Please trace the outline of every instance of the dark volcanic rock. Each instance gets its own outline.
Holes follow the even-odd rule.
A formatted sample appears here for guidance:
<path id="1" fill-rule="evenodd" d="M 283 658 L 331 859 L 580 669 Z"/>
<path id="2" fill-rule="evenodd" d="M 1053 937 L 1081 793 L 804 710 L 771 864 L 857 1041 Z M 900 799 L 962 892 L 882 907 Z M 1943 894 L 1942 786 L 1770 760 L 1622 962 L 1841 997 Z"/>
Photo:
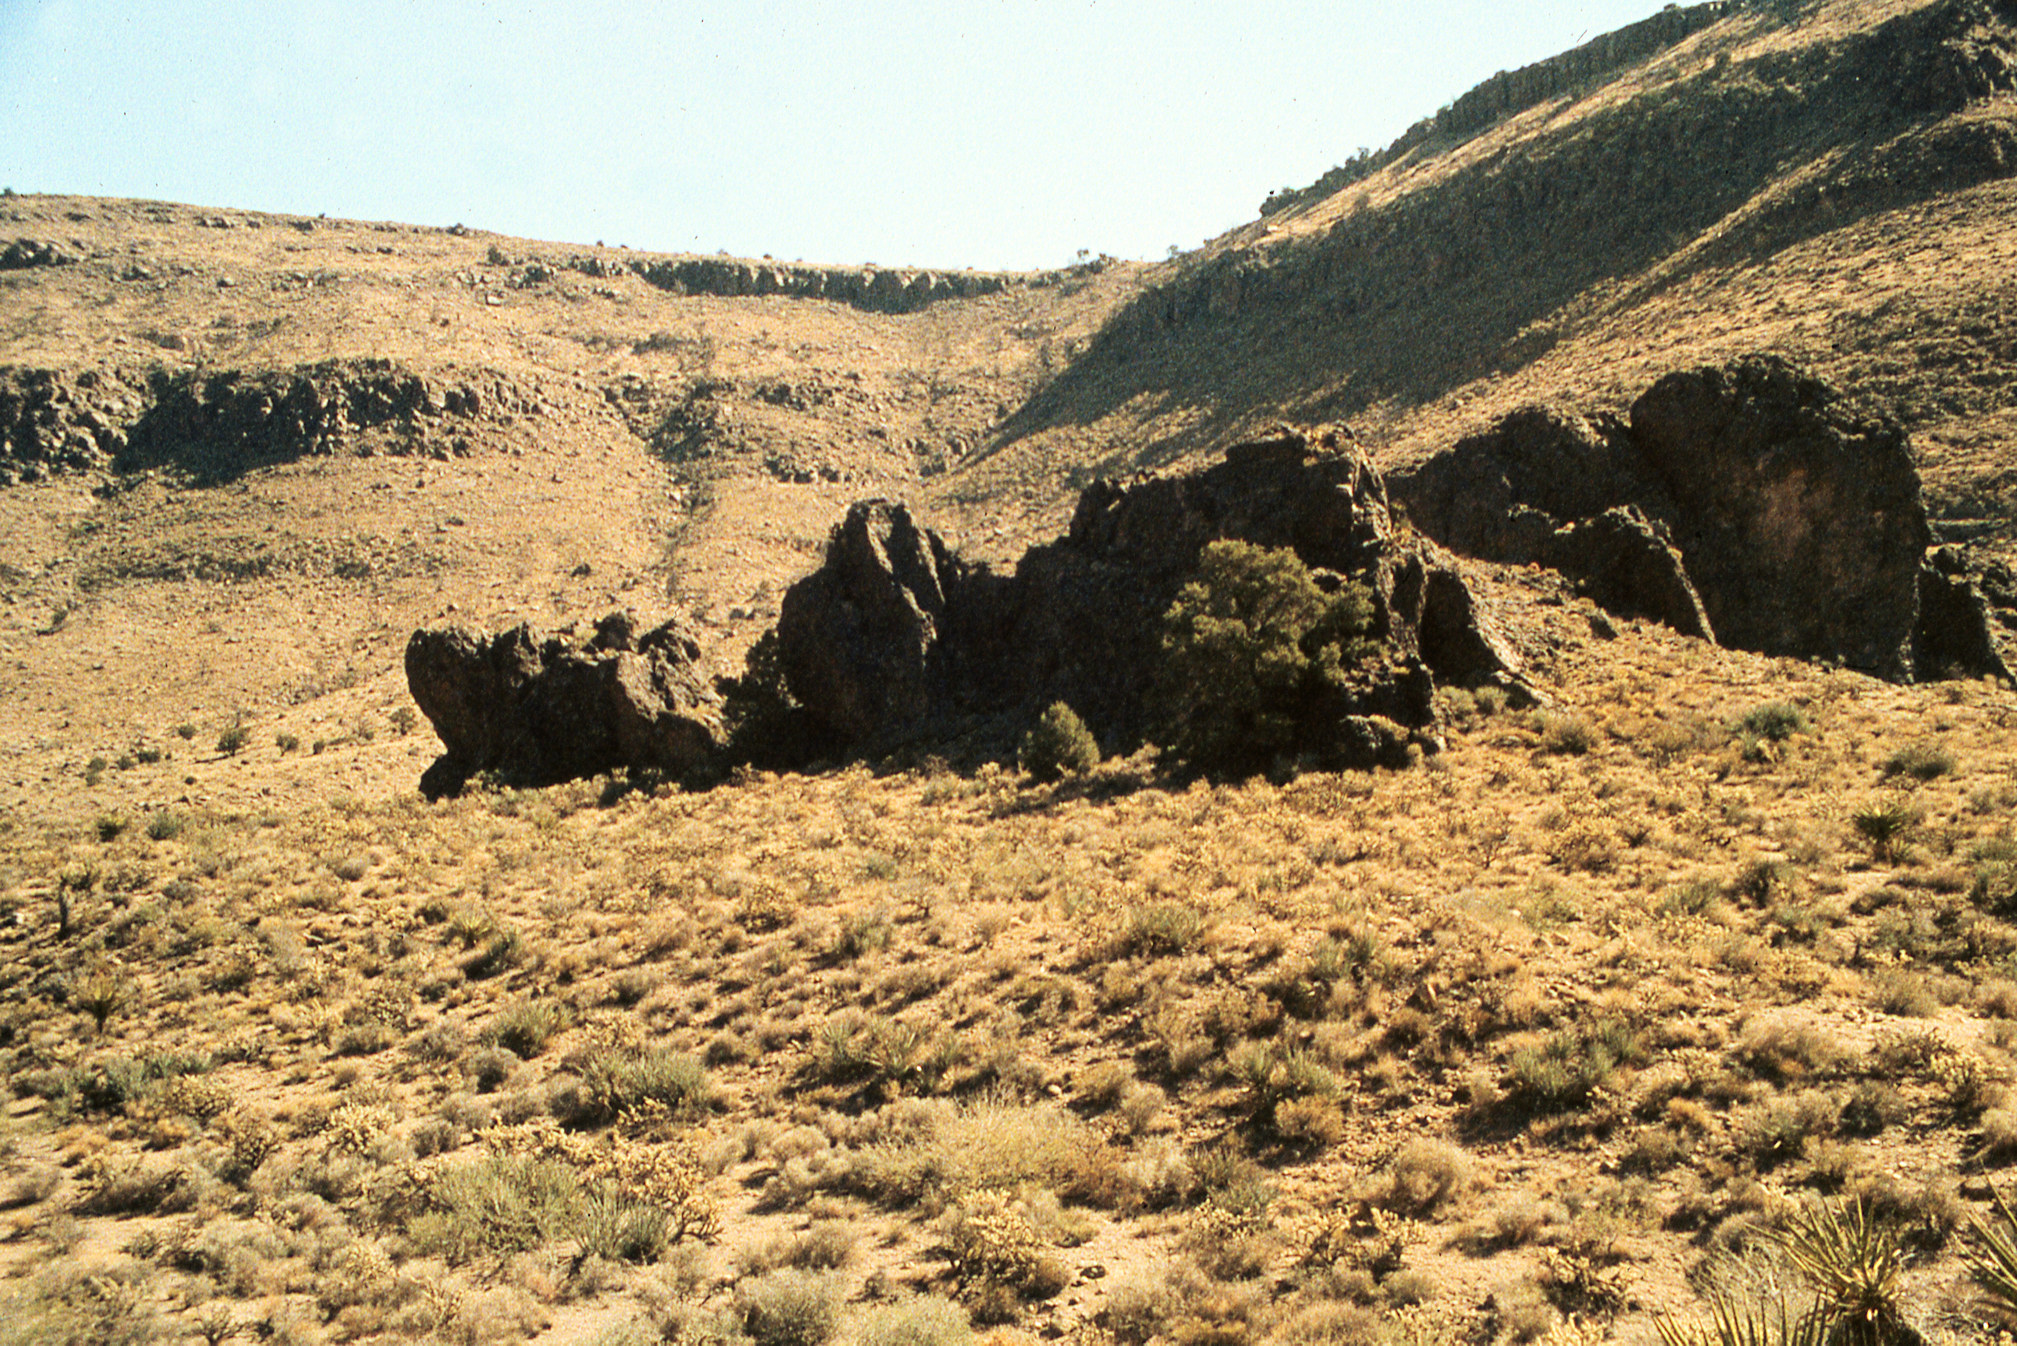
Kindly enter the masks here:
<path id="1" fill-rule="evenodd" d="M 22 269 L 75 264 L 80 259 L 56 242 L 20 238 L 13 241 L 0 251 L 0 270 Z"/>
<path id="2" fill-rule="evenodd" d="M 1714 641 L 1713 626 L 1664 525 L 1649 521 L 1636 505 L 1623 505 L 1557 529 L 1547 543 L 1546 554 L 1555 569 L 1581 578 L 1593 600 L 1616 613 L 1660 621 L 1684 634 Z"/>
<path id="3" fill-rule="evenodd" d="M 1888 678 L 2001 673 L 1980 594 L 1923 564 L 1931 536 L 1907 437 L 1895 421 L 1859 406 L 1773 357 L 1667 375 L 1633 403 L 1629 424 L 1538 409 L 1514 413 L 1486 434 L 1470 437 L 1392 483 L 1416 525 L 1454 549 L 1505 563 L 1541 562 L 1571 576 L 1599 603 L 1620 614 L 1653 617 L 1681 631 L 1764 653 L 1834 661 Z"/>
<path id="4" fill-rule="evenodd" d="M 1638 399 L 1631 409 L 1631 435 L 1647 477 L 1672 501 L 1672 532 L 1715 631 L 1729 645 L 1774 654 L 1830 659 L 1889 678 L 1910 677 L 1921 565 L 1931 537 L 1905 433 L 1893 420 L 1864 411 L 1779 361 L 1761 359 L 1667 375 Z"/>
<path id="5" fill-rule="evenodd" d="M 588 636 L 542 633 L 524 624 L 490 637 L 459 627 L 415 631 L 406 650 L 405 663 L 410 691 L 447 749 L 422 777 L 421 789 L 431 798 L 457 793 L 471 775 L 492 770 L 513 783 L 543 785 L 628 767 L 682 774 L 710 764 L 725 742 L 720 698 L 703 671 L 697 641 L 676 619 L 637 636 L 627 613 L 606 616 Z"/>
<path id="6" fill-rule="evenodd" d="M 926 713 L 937 696 L 940 635 L 946 612 L 946 591 L 940 574 L 960 569 L 936 534 L 916 527 L 905 505 L 880 499 L 856 503 L 830 539 L 822 568 L 790 588 L 781 603 L 779 625 L 780 659 L 794 695 L 849 741 L 871 740 L 903 732 Z"/>
<path id="7" fill-rule="evenodd" d="M 1994 635 L 2003 622 L 1989 591 L 1996 589 L 1995 576 L 1984 576 L 1981 584 L 1968 573 L 1964 556 L 1954 547 L 1941 547 L 1929 555 L 1919 581 L 1920 603 L 1915 641 L 1915 665 L 1924 677 L 1960 677 L 1990 675 L 2010 680 L 2013 672 Z"/>
<path id="8" fill-rule="evenodd" d="M 1551 536 L 1564 522 L 1591 517 L 1639 497 L 1644 488 L 1624 426 L 1613 418 L 1590 419 L 1550 407 L 1527 407 L 1508 414 L 1489 431 L 1465 439 L 1411 471 L 1393 476 L 1389 483 L 1414 523 L 1454 550 L 1486 560 L 1519 563 L 1539 559 L 1549 548 Z"/>
<path id="9" fill-rule="evenodd" d="M 1139 742 L 1152 729 L 1163 614 L 1195 571 L 1204 546 L 1225 537 L 1294 550 L 1330 588 L 1354 578 L 1372 586 L 1393 655 L 1321 708 L 1326 730 L 1314 736 L 1339 764 L 1368 766 L 1404 757 L 1409 738 L 1433 740 L 1435 678 L 1497 681 L 1521 690 L 1517 659 L 1444 556 L 1406 551 L 1395 544 L 1384 484 L 1363 454 L 1350 444 L 1285 429 L 1229 451 L 1225 460 L 1199 473 L 1096 482 L 1082 494 L 1066 537 L 1028 550 L 1010 578 L 962 561 L 902 506 L 879 500 L 856 504 L 833 535 L 823 567 L 786 593 L 779 628 L 779 655 L 793 694 L 815 717 L 856 747 L 886 746 L 948 717 L 1032 712 L 1052 700 L 1065 699 L 1109 745 Z"/>

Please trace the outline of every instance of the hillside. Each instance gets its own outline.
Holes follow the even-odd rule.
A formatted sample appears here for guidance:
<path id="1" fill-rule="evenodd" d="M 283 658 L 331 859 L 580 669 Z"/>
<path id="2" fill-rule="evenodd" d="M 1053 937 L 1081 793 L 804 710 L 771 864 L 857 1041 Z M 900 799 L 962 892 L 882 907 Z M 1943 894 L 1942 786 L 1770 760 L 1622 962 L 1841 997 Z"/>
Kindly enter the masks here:
<path id="1" fill-rule="evenodd" d="M 1717 1293 L 1803 1307 L 1798 1238 L 1823 1212 L 1868 1212 L 1904 1258 L 1873 1344 L 2001 1339 L 1963 1264 L 2017 1156 L 2017 629 L 2017 6 L 2006 0 L 1818 0 L 1681 7 L 1486 84 L 1189 255 L 1020 275 L 662 254 L 443 228 L 82 197 L 0 197 L 0 1061 L 0 1343 L 258 1340 L 937 1346 L 1067 1339 L 1089 1346 L 1590 1346 L 1688 1331 Z M 779 626 L 788 591 L 801 597 L 780 661 L 832 661 L 866 728 L 790 771 L 715 761 L 677 787 L 643 768 L 537 788 L 471 762 L 439 800 L 418 791 L 440 751 L 401 659 L 417 627 L 565 627 L 592 656 L 608 612 L 694 634 L 697 686 Z M 1360 720 L 1391 728 L 1375 771 L 1279 752 L 1252 778 L 1201 776 L 1155 742 L 1158 618 L 1210 535 L 1289 540 L 1327 527 L 1310 592 L 1370 595 Z M 1054 782 L 1018 770 L 1014 740 L 1060 687 L 1107 736 L 1107 761 Z M 1750 466 L 1742 435 L 1699 438 L 1704 404 L 1792 431 Z M 862 587 L 812 582 L 844 517 Z M 856 616 L 892 601 L 902 662 Z"/>

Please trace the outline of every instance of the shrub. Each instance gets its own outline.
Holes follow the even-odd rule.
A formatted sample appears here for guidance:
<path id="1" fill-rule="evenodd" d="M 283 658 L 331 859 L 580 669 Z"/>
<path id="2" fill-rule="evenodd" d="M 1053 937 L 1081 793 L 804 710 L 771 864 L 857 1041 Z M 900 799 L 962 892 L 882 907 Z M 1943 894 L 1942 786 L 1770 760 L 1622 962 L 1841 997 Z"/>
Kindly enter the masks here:
<path id="1" fill-rule="evenodd" d="M 608 1046 L 595 1052 L 581 1065 L 581 1106 L 585 1121 L 604 1120 L 654 1101 L 676 1114 L 690 1114 L 711 1107 L 715 1094 L 700 1060 L 690 1055 L 665 1048 L 634 1050 Z"/>
<path id="2" fill-rule="evenodd" d="M 1203 768 L 1250 775 L 1316 736 L 1310 732 L 1322 706 L 1347 684 L 1351 669 L 1377 651 L 1368 637 L 1374 611 L 1368 590 L 1354 585 L 1328 596 L 1293 552 L 1224 539 L 1208 545 L 1201 554 L 1197 578 L 1185 586 L 1163 617 L 1162 695 L 1166 716 L 1164 744 L 1176 757 Z"/>
<path id="3" fill-rule="evenodd" d="M 856 1328 L 854 1338 L 859 1346 L 965 1346 L 971 1339 L 972 1333 L 966 1312 L 948 1300 L 937 1296 L 924 1296 L 893 1304 L 874 1307 L 865 1313 Z"/>
<path id="4" fill-rule="evenodd" d="M 1886 778 L 1902 775 L 1921 782 L 1930 781 L 1953 771 L 1957 764 L 1953 755 L 1940 745 L 1931 743 L 1914 743 L 1898 750 L 1889 757 L 1883 767 L 1883 774 Z"/>
<path id="5" fill-rule="evenodd" d="M 1473 1162 L 1465 1150 L 1424 1137 L 1405 1143 L 1388 1163 L 1380 1204 L 1405 1215 L 1431 1217 L 1466 1190 L 1473 1180 Z"/>
<path id="6" fill-rule="evenodd" d="M 1132 904 L 1126 912 L 1117 942 L 1120 953 L 1148 956 L 1173 956 L 1190 952 L 1201 941 L 1208 927 L 1207 917 L 1195 908 L 1180 902 L 1160 902 Z"/>
<path id="7" fill-rule="evenodd" d="M 488 1040 L 526 1060 L 543 1051 L 549 1039 L 566 1026 L 570 1017 L 564 1007 L 554 1002 L 535 1000 L 518 1003 L 500 1013 L 493 1021 L 485 1035 Z"/>
<path id="8" fill-rule="evenodd" d="M 162 841 L 173 840 L 181 835 L 185 826 L 184 819 L 178 814 L 171 811 L 160 811 L 151 815 L 146 827 L 146 834 L 151 840 Z"/>
<path id="9" fill-rule="evenodd" d="M 1583 1106 L 1597 1090 L 1610 1082 L 1619 1066 L 1637 1061 L 1642 1053 L 1635 1037 L 1625 1025 L 1606 1021 L 1584 1029 L 1570 1029 L 1552 1036 L 1543 1046 L 1516 1051 L 1510 1064 L 1507 1091 L 1509 1103 L 1532 1115 L 1564 1112 Z"/>
<path id="10" fill-rule="evenodd" d="M 636 1201 L 606 1189 L 586 1193 L 570 1218 L 569 1226 L 584 1257 L 599 1257 L 609 1261 L 654 1262 L 672 1242 L 675 1234 L 668 1212 L 650 1203 Z"/>
<path id="11" fill-rule="evenodd" d="M 735 1297 L 736 1310 L 744 1330 L 757 1346 L 820 1346 L 832 1337 L 838 1325 L 842 1300 L 842 1286 L 837 1276 L 785 1268 L 737 1285 Z"/>
<path id="12" fill-rule="evenodd" d="M 427 1195 L 434 1209 L 414 1220 L 409 1234 L 418 1249 L 459 1262 L 485 1253 L 504 1254 L 527 1251 L 568 1233 L 580 1182 L 567 1164 L 538 1156 L 492 1153 L 481 1159 L 440 1170 L 429 1185 Z"/>
<path id="13" fill-rule="evenodd" d="M 224 756 L 230 757 L 235 756 L 249 744 L 251 735 L 244 717 L 240 714 L 220 735 L 216 744 L 217 751 Z"/>
<path id="14" fill-rule="evenodd" d="M 1538 718 L 1537 726 L 1541 735 L 1541 745 L 1544 751 L 1556 755 L 1585 755 L 1595 746 L 1597 738 L 1596 731 L 1589 721 L 1579 716 L 1544 714 Z"/>
<path id="15" fill-rule="evenodd" d="M 1807 732 L 1809 726 L 1802 712 L 1789 702 L 1770 702 L 1753 708 L 1740 717 L 1733 727 L 1733 733 L 1740 737 L 1747 736 L 1775 743 L 1782 742 L 1796 734 Z"/>
<path id="16" fill-rule="evenodd" d="M 1064 701 L 1056 701 L 1046 709 L 1036 725 L 1023 735 L 1019 749 L 1020 766 L 1039 782 L 1053 781 L 1068 773 L 1077 774 L 1091 770 L 1100 761 L 1100 751 L 1096 740 L 1081 718 Z"/>

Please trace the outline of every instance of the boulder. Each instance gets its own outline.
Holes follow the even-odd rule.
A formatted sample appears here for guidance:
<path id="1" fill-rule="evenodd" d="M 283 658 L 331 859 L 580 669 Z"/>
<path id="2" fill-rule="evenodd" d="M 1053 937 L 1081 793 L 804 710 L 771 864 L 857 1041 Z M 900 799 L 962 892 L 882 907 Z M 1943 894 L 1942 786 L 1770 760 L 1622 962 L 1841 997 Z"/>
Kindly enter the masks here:
<path id="1" fill-rule="evenodd" d="M 831 536 L 821 568 L 790 588 L 782 600 L 778 627 L 779 657 L 793 695 L 849 742 L 872 742 L 904 735 L 938 707 L 941 630 L 948 604 L 941 573 L 959 567 L 940 537 L 917 526 L 904 504 L 885 500 L 857 501 Z"/>
<path id="2" fill-rule="evenodd" d="M 1995 576 L 1985 575 L 1982 583 L 1969 573 L 1964 555 L 1956 547 L 1941 547 L 1929 555 L 1919 578 L 1918 624 L 1915 634 L 1915 663 L 1922 677 L 1995 676 L 2010 681 L 2013 672 L 1996 637 L 2003 624 L 1988 591 L 1995 591 Z"/>
<path id="3" fill-rule="evenodd" d="M 1419 544 L 1383 559 L 1373 573 L 1374 592 L 1382 610 L 1382 626 L 1389 643 L 1401 657 L 1420 660 L 1443 684 L 1471 688 L 1494 685 L 1508 692 L 1517 704 L 1532 704 L 1540 698 L 1524 675 L 1523 664 L 1501 622 L 1459 572 L 1453 559 L 1431 545 Z"/>
<path id="4" fill-rule="evenodd" d="M 705 674 L 697 641 L 677 618 L 638 635 L 632 617 L 615 612 L 587 632 L 544 633 L 526 624 L 489 636 L 458 626 L 419 630 L 410 638 L 405 657 L 409 690 L 447 749 L 423 776 L 420 788 L 431 798 L 458 793 L 471 775 L 491 771 L 516 784 L 544 785 L 629 767 L 683 775 L 711 764 L 726 742 L 720 697 Z"/>
<path id="5" fill-rule="evenodd" d="M 1548 539 L 1546 553 L 1554 569 L 1579 578 L 1586 593 L 1600 605 L 1623 616 L 1639 616 L 1664 623 L 1682 634 L 1714 641 L 1713 625 L 1664 524 L 1648 520 L 1637 505 L 1623 505 L 1560 527 Z"/>
<path id="6" fill-rule="evenodd" d="M 1435 678 L 1497 681 L 1520 688 L 1517 657 L 1452 568 L 1396 547 L 1384 483 L 1365 455 L 1339 435 L 1281 428 L 1229 451 L 1224 460 L 1200 472 L 1096 481 L 1082 493 L 1066 536 L 1028 550 L 1009 577 L 963 561 L 898 503 L 858 502 L 834 531 L 822 567 L 786 592 L 778 630 L 778 654 L 793 696 L 818 721 L 856 749 L 880 749 L 952 718 L 1006 714 L 1029 717 L 1054 700 L 1066 700 L 1109 747 L 1139 742 L 1153 730 L 1155 672 L 1161 661 L 1162 618 L 1212 541 L 1229 538 L 1293 550 L 1330 588 L 1357 579 L 1374 588 L 1393 659 L 1366 669 L 1321 708 L 1327 726 L 1364 719 L 1351 733 L 1312 733 L 1312 743 L 1335 765 L 1368 766 L 1395 759 L 1393 744 L 1378 723 L 1398 724 L 1420 744 L 1435 746 Z M 1413 556 L 1411 599 L 1393 602 L 1394 575 Z"/>
<path id="7" fill-rule="evenodd" d="M 1412 522 L 1445 545 L 1493 561 L 1551 565 L 1612 612 L 1660 620 L 1685 633 L 1764 653 L 1832 661 L 1891 679 L 1996 673 L 2004 666 L 1989 636 L 1988 610 L 1924 564 L 1931 536 L 1909 443 L 1896 421 L 1859 404 L 1772 356 L 1668 374 L 1632 403 L 1628 422 L 1540 408 L 1523 410 L 1392 480 Z"/>
<path id="8" fill-rule="evenodd" d="M 1761 358 L 1667 375 L 1639 398 L 1630 411 L 1631 437 L 1645 476 L 1671 503 L 1670 527 L 1710 621 L 1725 644 L 1770 654 L 1832 660 L 1890 679 L 1910 678 L 1920 573 L 1931 536 L 1907 437 L 1894 419 L 1868 411 L 1777 359 Z"/>

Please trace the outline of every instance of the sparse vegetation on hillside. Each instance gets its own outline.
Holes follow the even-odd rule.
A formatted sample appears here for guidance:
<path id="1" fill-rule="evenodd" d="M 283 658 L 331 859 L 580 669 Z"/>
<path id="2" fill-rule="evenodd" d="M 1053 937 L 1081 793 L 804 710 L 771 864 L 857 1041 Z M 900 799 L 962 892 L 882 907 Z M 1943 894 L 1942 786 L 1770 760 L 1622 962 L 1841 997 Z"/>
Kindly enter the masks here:
<path id="1" fill-rule="evenodd" d="M 1864 1263 L 1883 1324 L 1931 1327 L 1986 1206 L 1965 1175 L 2011 1160 L 2007 968 L 2017 937 L 2000 894 L 2017 797 L 2009 692 L 1978 685 L 1948 696 L 1694 646 L 1650 626 L 1578 647 L 1580 752 L 1525 716 L 1452 714 L 1451 746 L 1427 769 L 1215 784 L 1158 777 L 1152 758 L 1086 767 L 1088 789 L 1062 792 L 997 766 L 743 776 L 703 793 L 577 785 L 243 815 L 180 809 L 180 829 L 29 823 L 0 835 L 3 1054 L 17 1099 L 4 1180 L 31 1274 L 11 1301 L 30 1336 L 262 1330 L 285 1336 L 512 1339 L 586 1308 L 626 1341 L 701 1330 L 760 1339 L 954 1341 L 986 1327 L 1288 1343 L 1330 1321 L 1445 1340 L 1535 1337 L 1568 1320 L 1630 1334 L 1658 1310 L 1672 1339 L 1776 1319 L 1776 1302 L 1733 1288 L 1698 1320 L 1689 1278 L 1778 1254 L 1844 1313 L 1864 1313 Z M 1889 762 L 1934 723 L 1966 771 L 1911 778 L 1912 842 L 1875 850 L 1840 783 L 1896 794 Z M 1885 1270 L 1870 1240 L 1896 1240 L 1935 1271 Z M 128 1292 L 80 1301 L 62 1274 L 75 1267 Z M 1572 831 L 1608 848 L 1601 868 L 1563 847 Z M 1747 753 L 1744 728 L 1779 750 Z"/>
<path id="2" fill-rule="evenodd" d="M 0 649 L 9 663 L 0 723 L 0 1342 L 593 1342 L 603 1346 L 1008 1346 L 1034 1338 L 1095 1346 L 1841 1346 L 1990 1340 L 2015 1303 L 2008 1190 L 2017 1134 L 2017 699 L 1994 680 L 1914 687 L 1719 648 L 1607 611 L 1543 568 L 1456 564 L 1524 662 L 1535 705 L 1495 685 L 1435 689 L 1441 750 L 1403 770 L 1327 771 L 1321 738 L 1375 662 L 1376 605 L 1284 552 L 1221 545 L 1170 612 L 1162 745 L 1109 761 L 1067 708 L 852 762 L 792 698 L 767 631 L 850 500 L 910 495 L 948 528 L 917 607 L 1052 535 L 1089 477 L 1216 451 L 1259 420 L 1349 418 L 1374 459 L 1413 457 L 1536 397 L 1601 414 L 1676 365 L 1770 348 L 1897 406 L 1932 494 L 1936 572 L 2013 611 L 2009 282 L 2016 269 L 2008 6 L 1965 0 L 1736 7 L 1645 60 L 1501 76 L 1420 139 L 1164 267 L 1105 260 L 1020 284 L 630 254 L 433 228 L 8 193 L 0 386 Z M 412 788 L 435 749 L 399 670 L 413 626 L 587 623 L 616 608 L 689 618 L 723 682 L 734 747 L 721 779 L 624 776 L 529 790 L 480 774 L 461 797 L 425 803 Z"/>

